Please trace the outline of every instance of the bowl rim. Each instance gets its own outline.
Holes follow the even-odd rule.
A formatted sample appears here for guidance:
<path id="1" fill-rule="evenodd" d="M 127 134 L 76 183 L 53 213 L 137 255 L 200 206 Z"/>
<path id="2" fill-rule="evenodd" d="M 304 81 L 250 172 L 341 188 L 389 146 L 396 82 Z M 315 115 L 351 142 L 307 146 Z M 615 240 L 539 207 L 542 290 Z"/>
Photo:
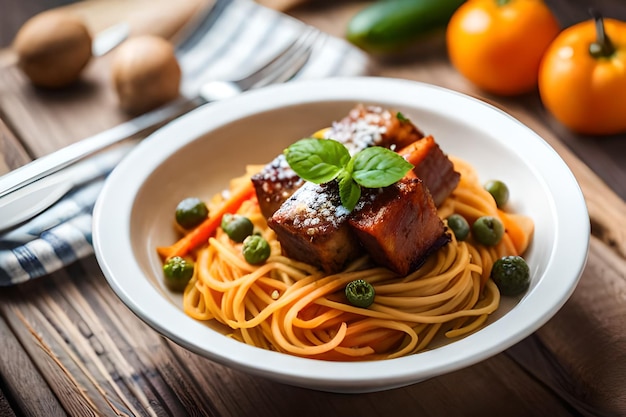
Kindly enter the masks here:
<path id="1" fill-rule="evenodd" d="M 202 106 L 160 129 L 133 149 L 109 176 L 95 205 L 93 216 L 93 244 L 96 258 L 108 283 L 120 299 L 143 321 L 179 345 L 219 363 L 250 373 L 293 385 L 338 392 L 367 392 L 403 386 L 474 364 L 499 353 L 528 336 L 548 321 L 563 305 L 575 289 L 587 260 L 590 229 L 586 204 L 579 186 L 566 164 L 544 139 L 507 113 L 483 101 L 449 89 L 416 81 L 378 77 L 338 77 L 318 80 L 295 81 L 248 92 L 232 99 Z M 127 276 L 143 276 L 143 272 L 134 261 L 129 233 L 118 233 L 130 229 L 131 211 L 136 194 L 151 172 L 177 150 L 219 127 L 257 113 L 276 110 L 293 105 L 330 101 L 376 102 L 392 101 L 399 106 L 414 107 L 417 96 L 438 112 L 458 105 L 480 113 L 488 113 L 494 122 L 496 132 L 518 132 L 526 137 L 524 147 L 516 150 L 520 157 L 531 160 L 553 195 L 552 208 L 557 214 L 556 234 L 558 238 L 544 273 L 558 271 L 559 279 L 543 279 L 525 296 L 526 302 L 518 305 L 503 317 L 476 333 L 434 350 L 391 360 L 367 362 L 330 362 L 302 358 L 252 347 L 223 336 L 184 314 L 161 295 L 147 279 L 127 280 Z M 514 328 L 506 327 L 510 321 L 524 324 Z M 176 143 L 167 140 L 172 134 L 179 136 Z M 540 151 L 543 158 L 533 158 Z M 567 227 L 577 223 L 581 227 Z"/>

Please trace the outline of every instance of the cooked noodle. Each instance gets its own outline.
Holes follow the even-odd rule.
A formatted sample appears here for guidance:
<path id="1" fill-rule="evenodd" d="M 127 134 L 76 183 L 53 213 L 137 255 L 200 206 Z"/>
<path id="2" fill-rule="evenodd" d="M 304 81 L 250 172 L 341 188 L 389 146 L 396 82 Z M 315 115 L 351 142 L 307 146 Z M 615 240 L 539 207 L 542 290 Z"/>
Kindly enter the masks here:
<path id="1" fill-rule="evenodd" d="M 184 312 L 198 320 L 215 320 L 230 328 L 232 337 L 250 345 L 304 357 L 341 361 L 388 359 L 415 353 L 427 348 L 439 333 L 451 339 L 476 331 L 499 306 L 500 295 L 496 285 L 488 278 L 493 262 L 502 256 L 520 254 L 508 233 L 496 247 L 486 247 L 470 240 L 458 243 L 451 232 L 452 241 L 429 257 L 419 269 L 407 276 L 399 276 L 387 269 L 373 265 L 367 256 L 356 260 L 339 273 L 328 276 L 314 267 L 282 256 L 280 244 L 260 213 L 256 198 L 244 202 L 237 213 L 250 217 L 256 228 L 271 245 L 271 257 L 263 265 L 250 265 L 243 259 L 240 243 L 235 243 L 220 229 L 196 255 L 196 271 L 184 293 Z M 460 213 L 471 222 L 483 215 L 496 216 L 500 214 L 491 195 L 483 189 L 473 168 L 462 160 L 451 158 L 461 176 L 459 186 L 438 210 L 442 220 L 453 213 Z M 368 308 L 350 306 L 342 292 L 347 283 L 361 278 L 372 284 L 376 292 L 375 302 Z M 232 182 L 231 187 L 237 187 L 243 181 L 249 181 L 247 176 Z M 533 230 L 521 225 L 520 230 L 529 235 Z"/>

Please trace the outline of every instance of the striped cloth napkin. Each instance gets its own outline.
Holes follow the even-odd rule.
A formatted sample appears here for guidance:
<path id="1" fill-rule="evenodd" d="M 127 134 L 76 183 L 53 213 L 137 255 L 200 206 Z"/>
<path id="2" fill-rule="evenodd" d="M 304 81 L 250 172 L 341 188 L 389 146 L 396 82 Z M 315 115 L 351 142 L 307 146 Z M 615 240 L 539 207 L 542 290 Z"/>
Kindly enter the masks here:
<path id="1" fill-rule="evenodd" d="M 107 176 L 128 152 L 132 150 L 132 144 L 119 146 L 78 163 L 74 168 L 81 181 L 64 198 L 32 220 L 0 235 L 0 286 L 10 286 L 45 276 L 93 253 L 92 240 L 92 209 Z M 217 0 L 209 13 L 201 20 L 202 32 L 180 44 L 178 58 L 183 71 L 181 90 L 182 95 L 192 95 L 200 83 L 210 80 L 234 79 L 245 75 L 269 60 L 295 39 L 305 26 L 302 22 L 248 0 Z M 367 56 L 344 40 L 323 34 L 305 67 L 292 80 L 340 76 L 354 76 L 367 74 L 369 63 Z"/>

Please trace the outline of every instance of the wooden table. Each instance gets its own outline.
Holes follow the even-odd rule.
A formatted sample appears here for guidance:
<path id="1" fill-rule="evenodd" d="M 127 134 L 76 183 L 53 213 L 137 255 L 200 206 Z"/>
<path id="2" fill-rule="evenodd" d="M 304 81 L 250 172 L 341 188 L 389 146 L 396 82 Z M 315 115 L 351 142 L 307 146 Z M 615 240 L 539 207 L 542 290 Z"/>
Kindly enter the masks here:
<path id="1" fill-rule="evenodd" d="M 576 291 L 562 309 L 540 330 L 506 351 L 476 365 L 411 386 L 384 392 L 360 395 L 331 394 L 287 386 L 247 375 L 211 362 L 172 343 L 141 322 L 116 297 L 105 281 L 93 256 L 45 278 L 0 291 L 0 413 L 9 416 L 116 415 L 289 416 L 293 415 L 408 416 L 498 415 L 509 416 L 626 416 L 626 179 L 626 134 L 608 138 L 586 138 L 569 133 L 548 116 L 535 94 L 509 100 L 486 95 L 471 86 L 451 68 L 441 47 L 402 60 L 377 62 L 375 74 L 419 80 L 451 88 L 481 98 L 509 112 L 545 138 L 569 165 L 581 186 L 591 215 L 592 233 L 589 260 Z M 0 174 L 88 135 L 114 125 L 125 117 L 117 109 L 106 72 L 107 57 L 91 64 L 84 83 L 66 92 L 45 93 L 31 89 L 11 63 L 11 54 L 4 50 L 0 55 Z M 149 1 L 93 0 L 73 6 L 96 31 L 122 18 L 130 18 L 135 33 L 156 31 L 169 37 L 198 5 L 194 0 L 179 1 L 176 7 L 148 7 Z M 315 2 L 290 9 L 288 13 L 340 37 L 347 21 L 363 2 Z M 565 26 L 586 18 L 586 10 L 566 0 L 548 1 Z M 626 20 L 626 4 L 621 0 L 605 0 L 598 3 L 605 15 Z M 14 7 L 27 4 L 34 14 L 33 2 L 11 2 Z M 22 16 L 14 10 L 12 16 Z"/>

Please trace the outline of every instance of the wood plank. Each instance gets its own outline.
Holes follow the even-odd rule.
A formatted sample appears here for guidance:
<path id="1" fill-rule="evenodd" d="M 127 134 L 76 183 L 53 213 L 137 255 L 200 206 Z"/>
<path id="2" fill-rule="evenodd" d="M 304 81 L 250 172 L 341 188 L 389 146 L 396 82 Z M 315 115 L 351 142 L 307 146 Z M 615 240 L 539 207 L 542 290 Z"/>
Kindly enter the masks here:
<path id="1" fill-rule="evenodd" d="M 535 404 L 542 404 L 544 415 L 570 415 L 573 411 L 541 383 L 529 376 L 527 372 L 504 354 L 499 355 L 473 366 L 410 386 L 382 392 L 351 395 L 313 391 L 261 379 L 233 370 L 208 363 L 214 371 L 206 372 L 205 360 L 183 349 L 178 349 L 182 362 L 194 365 L 189 368 L 204 389 L 207 395 L 219 400 L 218 404 L 221 416 L 279 416 L 300 415 L 304 416 L 337 415 L 398 416 L 411 415 L 431 416 L 454 415 L 492 415 L 525 416 L 538 415 Z M 489 392 L 488 400 L 484 393 Z"/>
<path id="2" fill-rule="evenodd" d="M 561 398 L 572 414 L 581 416 L 594 417 L 618 415 L 603 403 L 589 403 L 586 393 L 590 390 L 584 385 L 579 385 L 559 362 L 558 357 L 545 345 L 537 334 L 533 334 L 520 343 L 510 348 L 507 352 L 517 363 L 536 379 L 543 382 L 545 386 Z"/>
<path id="3" fill-rule="evenodd" d="M 595 0 L 591 3 L 578 2 L 574 2 L 570 0 L 545 0 L 545 2 L 555 14 L 563 27 L 568 27 L 574 24 L 590 18 L 589 8 L 592 7 L 601 13 L 606 17 L 622 20 L 626 20 L 626 3 L 619 0 Z"/>
<path id="4" fill-rule="evenodd" d="M 626 415 L 626 321 L 626 263 L 613 252 L 607 250 L 599 240 L 592 238 L 588 264 L 574 293 L 562 309 L 543 327 L 537 332 L 537 336 L 545 347 L 554 357 L 552 363 L 560 366 L 561 370 L 574 385 L 572 391 L 578 399 L 603 412 L 597 415 Z M 535 369 L 541 369 L 540 365 L 536 363 Z"/>
<path id="5" fill-rule="evenodd" d="M 15 67 L 9 67 L 0 73 L 0 84 L 3 88 L 3 93 L 0 97 L 0 107 L 3 111 L 6 119 L 13 125 L 15 134 L 25 143 L 32 158 L 42 156 L 73 142 L 101 131 L 124 120 L 123 116 L 115 111 L 96 111 L 95 105 L 96 101 L 107 108 L 116 109 L 116 99 L 113 92 L 108 86 L 105 72 L 108 57 L 103 57 L 101 61 L 93 62 L 87 70 L 83 80 L 70 88 L 56 91 L 33 88 L 22 73 Z"/>
<path id="6" fill-rule="evenodd" d="M 19 142 L 11 130 L 2 119 L 2 116 L 0 112 L 0 175 L 1 175 L 24 164 L 30 160 L 30 159 L 26 151 Z"/>
<path id="7" fill-rule="evenodd" d="M 68 347 L 67 343 L 70 339 L 62 328 L 56 327 L 49 321 L 49 313 L 41 309 L 41 301 L 50 285 L 28 285 L 17 288 L 10 288 L 11 296 L 2 303 L 2 313 L 6 318 L 23 349 L 32 360 L 51 391 L 62 406 L 60 410 L 51 410 L 49 415 L 65 415 L 65 411 L 71 415 L 80 415 L 79 411 L 96 415 L 98 409 L 104 409 L 106 403 L 101 398 L 90 393 L 97 392 L 96 388 L 85 383 L 84 377 L 79 366 L 73 360 L 73 352 Z M 49 407 L 46 403 L 42 404 L 26 390 L 16 388 L 11 390 L 11 395 L 20 398 L 20 403 L 33 408 L 38 412 Z M 19 373 L 10 371 L 5 374 L 15 378 L 20 378 Z M 24 381 L 27 388 L 30 381 Z M 36 413 L 32 415 L 41 415 Z"/>
<path id="8" fill-rule="evenodd" d="M 8 47 L 13 41 L 16 32 L 28 19 L 34 15 L 50 8 L 59 6 L 75 1 L 73 0 L 47 0 L 43 1 L 39 0 L 3 0 L 2 5 L 2 14 L 0 14 L 0 48 Z"/>
<path id="9" fill-rule="evenodd" d="M 8 395 L 15 403 L 19 404 L 19 409 L 14 411 L 19 415 L 30 416 L 37 416 L 44 412 L 49 416 L 62 416 L 66 415 L 57 399 L 33 362 L 26 353 L 7 322 L 4 313 L 0 317 L 0 357 L 0 373 L 3 377 L 3 389 L 6 389 Z M 2 394 L 3 401 L 0 402 L 0 415 L 9 415 L 14 412 Z M 0 293 L 0 303 L 4 306 L 7 300 L 7 296 L 12 299 L 10 291 Z M 20 323 L 15 323 L 20 327 Z"/>
<path id="10" fill-rule="evenodd" d="M 152 33 L 167 37 L 171 36 L 178 31 L 183 20 L 179 20 L 178 16 L 187 16 L 195 11 L 197 7 L 213 0 L 179 0 L 172 2 L 161 0 L 89 0 L 85 1 L 69 0 L 3 0 L 3 12 L 0 16 L 0 48 L 10 48 L 16 34 L 22 25 L 33 16 L 49 9 L 62 7 L 75 13 L 84 18 L 91 31 L 95 33 L 119 21 L 121 17 L 129 21 L 134 30 L 133 34 L 146 33 Z"/>
<path id="11" fill-rule="evenodd" d="M 1 388 L 0 391 L 0 415 L 4 416 L 5 417 L 15 417 L 15 413 L 4 394 L 4 393 Z"/>

